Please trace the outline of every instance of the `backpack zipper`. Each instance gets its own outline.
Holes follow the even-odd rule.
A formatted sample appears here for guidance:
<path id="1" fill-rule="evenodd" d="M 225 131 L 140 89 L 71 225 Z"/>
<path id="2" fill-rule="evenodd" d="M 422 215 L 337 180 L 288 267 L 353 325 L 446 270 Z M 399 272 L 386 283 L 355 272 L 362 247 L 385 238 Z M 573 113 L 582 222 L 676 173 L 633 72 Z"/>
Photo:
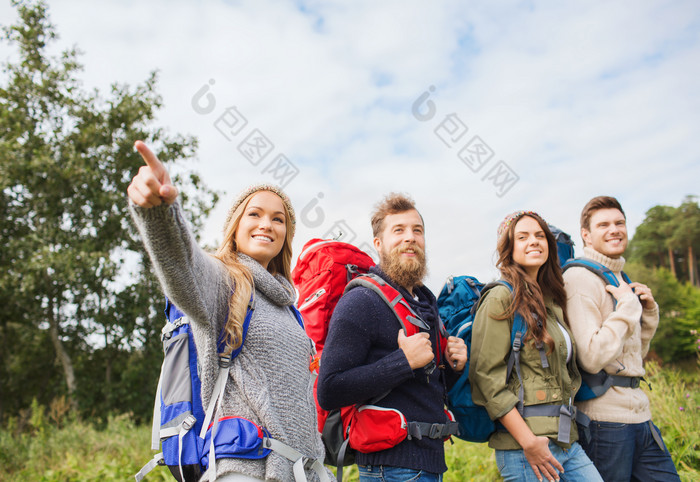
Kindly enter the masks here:
<path id="1" fill-rule="evenodd" d="M 318 300 L 322 295 L 326 293 L 326 292 L 325 288 L 321 288 L 315 292 L 311 295 L 305 299 L 301 306 L 297 310 L 302 311 L 306 309 Z"/>
<path id="2" fill-rule="evenodd" d="M 473 321 L 468 321 L 460 326 L 456 335 L 456 336 L 461 337 L 464 333 L 464 331 L 468 329 L 473 323 Z"/>
<path id="3" fill-rule="evenodd" d="M 401 422 L 401 427 L 402 429 L 407 427 L 407 422 L 405 417 L 403 413 L 397 409 L 384 407 L 373 405 L 363 405 L 358 408 L 358 413 L 363 411 L 367 409 L 378 411 L 387 411 L 394 412 L 399 415 Z"/>

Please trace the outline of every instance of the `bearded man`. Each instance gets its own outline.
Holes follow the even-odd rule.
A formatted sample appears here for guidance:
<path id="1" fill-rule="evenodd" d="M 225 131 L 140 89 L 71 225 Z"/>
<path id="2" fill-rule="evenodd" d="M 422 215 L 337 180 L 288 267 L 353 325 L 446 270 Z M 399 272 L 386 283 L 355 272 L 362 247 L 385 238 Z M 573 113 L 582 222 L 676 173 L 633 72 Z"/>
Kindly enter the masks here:
<path id="1" fill-rule="evenodd" d="M 317 393 L 319 405 L 327 411 L 346 406 L 369 403 L 401 412 L 408 422 L 413 421 L 441 425 L 449 422 L 443 408 L 447 392 L 464 368 L 467 358 L 467 350 L 462 339 L 449 336 L 445 351 L 438 356 L 440 323 L 435 295 L 421 283 L 427 273 L 425 251 L 424 223 L 412 200 L 404 195 L 391 193 L 378 204 L 372 217 L 373 240 L 381 262 L 370 270 L 399 291 L 407 303 L 426 325 L 416 334 L 407 338 L 391 308 L 372 290 L 362 286 L 351 289 L 339 300 L 332 317 L 320 365 Z M 408 480 L 439 481 L 446 470 L 443 437 L 430 435 L 408 438 L 388 449 L 370 453 L 356 453 L 361 481 L 403 481 Z M 447 362 L 436 366 L 436 360 Z"/>

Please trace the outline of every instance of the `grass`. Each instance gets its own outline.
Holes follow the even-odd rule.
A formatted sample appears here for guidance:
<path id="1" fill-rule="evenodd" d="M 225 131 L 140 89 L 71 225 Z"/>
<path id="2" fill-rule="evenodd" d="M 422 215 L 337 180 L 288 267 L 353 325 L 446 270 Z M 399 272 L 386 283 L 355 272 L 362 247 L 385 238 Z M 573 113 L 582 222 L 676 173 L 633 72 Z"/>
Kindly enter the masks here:
<path id="1" fill-rule="evenodd" d="M 105 427 L 97 428 L 89 422 L 72 419 L 60 400 L 47 409 L 35 405 L 22 417 L 10 419 L 0 431 L 0 481 L 113 481 L 133 480 L 133 475 L 152 457 L 149 426 L 134 426 L 128 415 L 110 416 Z M 661 431 L 683 481 L 700 480 L 700 371 L 697 366 L 685 371 L 659 367 L 657 363 L 647 363 L 647 377 L 653 389 L 644 388 L 651 401 L 654 421 Z M 449 469 L 444 478 L 445 482 L 490 481 L 499 479 L 493 452 L 486 444 L 477 444 L 456 440 L 454 444 L 446 444 L 446 461 Z M 148 482 L 173 480 L 166 468 L 157 468 L 146 478 Z M 351 482 L 357 481 L 357 468 L 353 466 L 344 469 L 344 480 Z"/>
<path id="2" fill-rule="evenodd" d="M 646 367 L 647 373 L 646 379 L 650 381 L 651 389 L 645 388 L 651 403 L 653 420 L 660 430 L 682 480 L 695 481 L 700 480 L 700 385 L 696 366 L 695 380 L 689 383 L 687 375 L 677 370 L 661 369 L 657 363 L 648 363 Z"/>
<path id="3" fill-rule="evenodd" d="M 59 426 L 52 424 L 42 415 L 43 411 L 35 405 L 30 423 L 21 434 L 11 425 L 0 432 L 0 480 L 25 481 L 116 481 L 133 480 L 133 476 L 148 459 L 148 449 L 150 445 L 150 430 L 146 427 L 135 427 L 127 415 L 110 417 L 105 428 L 100 430 L 85 421 L 66 420 Z M 157 472 L 149 480 L 172 480 Z"/>

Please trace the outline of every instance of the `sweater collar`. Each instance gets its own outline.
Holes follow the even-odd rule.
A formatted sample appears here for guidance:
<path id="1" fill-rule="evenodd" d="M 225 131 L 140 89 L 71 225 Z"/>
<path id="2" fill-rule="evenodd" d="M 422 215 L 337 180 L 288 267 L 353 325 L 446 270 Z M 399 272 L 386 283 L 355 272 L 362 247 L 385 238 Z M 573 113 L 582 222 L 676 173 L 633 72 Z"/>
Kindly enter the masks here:
<path id="1" fill-rule="evenodd" d="M 621 272 L 623 268 L 625 263 L 625 259 L 621 256 L 615 259 L 608 257 L 598 252 L 590 247 L 584 247 L 584 256 L 591 259 L 604 265 L 614 272 L 617 273 Z"/>
<path id="2" fill-rule="evenodd" d="M 290 306 L 294 301 L 295 297 L 294 292 L 290 284 L 284 277 L 279 274 L 273 275 L 260 265 L 257 261 L 245 254 L 238 253 L 238 258 L 241 264 L 249 270 L 253 278 L 255 290 L 260 292 L 277 306 Z"/>

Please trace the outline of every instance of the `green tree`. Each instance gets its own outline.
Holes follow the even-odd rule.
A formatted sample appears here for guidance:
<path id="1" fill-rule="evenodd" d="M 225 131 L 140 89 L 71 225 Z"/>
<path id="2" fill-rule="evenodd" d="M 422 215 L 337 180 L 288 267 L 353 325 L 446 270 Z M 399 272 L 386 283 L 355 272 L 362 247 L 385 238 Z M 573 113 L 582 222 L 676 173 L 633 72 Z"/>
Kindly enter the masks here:
<path id="1" fill-rule="evenodd" d="M 681 250 L 685 258 L 688 282 L 693 285 L 700 286 L 697 274 L 698 265 L 697 261 L 696 254 L 700 245 L 700 207 L 693 196 L 687 196 L 684 201 L 675 212 L 673 218 L 673 230 L 670 241 Z"/>
<path id="2" fill-rule="evenodd" d="M 13 1 L 20 18 L 16 25 L 3 28 L 4 40 L 17 49 L 18 61 L 3 63 L 5 84 L 0 86 L 0 234 L 0 299 L 7 308 L 0 311 L 0 343 L 3 365 L 0 369 L 0 411 L 15 412 L 35 397 L 44 403 L 64 392 L 73 404 L 86 410 L 126 408 L 114 395 L 125 391 L 120 385 L 123 370 L 156 380 L 158 352 L 157 333 L 162 322 L 154 307 L 162 306 L 162 299 L 129 217 L 125 192 L 129 180 L 142 163 L 132 144 L 139 138 L 158 148 L 159 158 L 166 162 L 193 158 L 197 142 L 191 137 L 172 135 L 152 126 L 156 110 L 162 105 L 156 90 L 156 72 L 137 88 L 114 84 L 108 97 L 83 90 L 77 76 L 81 69 L 75 47 L 56 58 L 48 54 L 47 46 L 58 37 L 43 2 Z M 204 186 L 196 174 L 181 168 L 176 179 L 182 191 L 195 193 L 181 199 L 196 231 L 218 199 L 218 195 Z"/>
<path id="3" fill-rule="evenodd" d="M 695 286 L 699 286 L 697 253 L 700 248 L 700 209 L 695 196 L 687 196 L 679 207 L 657 205 L 648 210 L 644 220 L 636 230 L 634 237 L 630 242 L 629 253 L 629 261 L 637 261 L 651 267 L 664 268 L 669 269 L 675 278 L 681 281 L 688 281 Z"/>
<path id="4" fill-rule="evenodd" d="M 688 283 L 681 283 L 667 268 L 650 268 L 638 262 L 631 262 L 625 265 L 625 269 L 632 279 L 643 283 L 649 286 L 659 307 L 660 318 L 658 328 L 651 344 L 651 349 L 665 362 L 675 362 L 694 357 L 696 352 L 695 341 L 698 337 L 690 335 L 692 330 L 700 331 L 700 289 Z"/>
<path id="5" fill-rule="evenodd" d="M 674 227 L 672 222 L 676 208 L 669 206 L 657 205 L 647 211 L 644 221 L 635 231 L 634 237 L 630 245 L 630 260 L 640 261 L 648 266 L 667 267 L 676 277 L 675 257 L 673 249 L 669 243 Z"/>

